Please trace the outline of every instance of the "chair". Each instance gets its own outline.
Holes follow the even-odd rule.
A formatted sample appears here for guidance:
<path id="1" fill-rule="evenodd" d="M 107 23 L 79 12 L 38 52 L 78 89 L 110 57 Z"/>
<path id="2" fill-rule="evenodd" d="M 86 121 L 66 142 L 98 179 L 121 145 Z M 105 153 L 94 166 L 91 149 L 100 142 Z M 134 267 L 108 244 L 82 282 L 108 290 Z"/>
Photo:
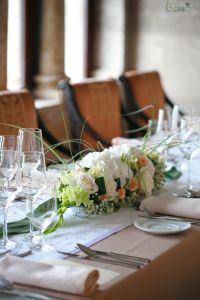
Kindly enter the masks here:
<path id="1" fill-rule="evenodd" d="M 122 105 L 124 116 L 128 124 L 128 130 L 136 129 L 136 130 L 147 124 L 148 120 L 153 118 L 155 120 L 158 116 L 158 110 L 162 108 L 163 109 L 167 105 L 172 108 L 174 106 L 173 102 L 169 100 L 164 91 L 162 86 L 160 77 L 159 73 L 155 71 L 147 72 L 141 72 L 130 70 L 132 71 L 127 71 L 122 74 L 119 79 L 121 83 L 122 92 L 124 96 Z M 139 112 L 138 114 L 132 115 L 126 115 L 135 112 L 147 106 L 151 106 L 149 108 Z"/>
<path id="2" fill-rule="evenodd" d="M 87 79 L 79 83 L 72 83 L 64 80 L 59 83 L 59 86 L 63 93 L 63 98 L 67 108 L 70 125 L 70 134 L 72 138 L 72 147 L 76 153 L 83 149 L 100 149 L 102 145 L 107 147 L 111 145 L 111 140 L 113 137 L 122 135 L 120 99 L 120 92 L 118 84 L 114 79 L 103 80 L 91 79 Z"/>
<path id="3" fill-rule="evenodd" d="M 28 128 L 41 128 L 43 133 L 44 140 L 50 145 L 60 143 L 54 136 L 46 127 L 39 113 L 36 109 L 34 105 L 34 101 L 33 97 L 29 91 L 25 89 L 16 92 L 6 91 L 0 91 L 0 135 L 17 135 L 19 127 Z M 70 154 L 68 149 L 62 145 L 61 145 L 56 148 L 56 151 L 59 150 L 58 154 L 67 158 Z M 57 160 L 57 158 L 52 152 L 48 152 L 46 156 L 47 160 Z"/>
<path id="4" fill-rule="evenodd" d="M 34 128 L 38 127 L 36 110 L 34 106 L 34 102 L 31 94 L 26 90 L 21 90 L 20 92 L 0 91 L 0 118 L 1 122 L 0 127 L 0 135 L 15 135 L 18 131 L 18 127 L 25 127 Z M 13 126 L 5 125 L 5 124 L 10 124 Z"/>

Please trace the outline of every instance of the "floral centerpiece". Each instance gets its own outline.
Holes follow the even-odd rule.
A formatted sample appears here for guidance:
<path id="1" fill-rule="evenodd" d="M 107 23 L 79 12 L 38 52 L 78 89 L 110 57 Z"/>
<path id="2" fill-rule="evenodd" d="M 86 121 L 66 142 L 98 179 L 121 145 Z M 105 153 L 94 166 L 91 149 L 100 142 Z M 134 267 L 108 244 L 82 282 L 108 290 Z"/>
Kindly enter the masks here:
<path id="1" fill-rule="evenodd" d="M 155 191 L 160 190 L 164 183 L 164 171 L 165 165 L 163 160 L 156 151 L 145 146 L 141 147 L 135 147 L 128 145 L 120 145 L 111 147 L 100 152 L 91 152 L 85 156 L 78 162 L 74 163 L 73 169 L 67 170 L 59 174 L 59 183 L 57 188 L 58 194 L 58 202 L 59 206 L 58 213 L 60 218 L 58 223 L 62 223 L 64 214 L 68 207 L 74 206 L 83 207 L 89 213 L 101 214 L 104 213 L 110 213 L 120 208 L 123 203 L 128 202 L 138 205 L 144 197 L 151 195 Z"/>

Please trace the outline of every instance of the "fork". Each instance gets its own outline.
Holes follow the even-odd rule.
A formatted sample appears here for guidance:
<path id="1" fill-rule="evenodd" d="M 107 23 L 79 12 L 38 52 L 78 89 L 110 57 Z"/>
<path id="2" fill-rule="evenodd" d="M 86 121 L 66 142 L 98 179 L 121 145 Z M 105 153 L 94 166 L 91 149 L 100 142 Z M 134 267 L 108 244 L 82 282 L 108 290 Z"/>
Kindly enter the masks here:
<path id="1" fill-rule="evenodd" d="M 198 219 L 183 217 L 174 216 L 161 214 L 160 213 L 156 213 L 145 210 L 145 213 L 143 214 L 139 214 L 140 217 L 149 218 L 165 220 L 178 221 L 183 221 L 188 222 L 195 225 L 200 226 L 200 220 Z"/>

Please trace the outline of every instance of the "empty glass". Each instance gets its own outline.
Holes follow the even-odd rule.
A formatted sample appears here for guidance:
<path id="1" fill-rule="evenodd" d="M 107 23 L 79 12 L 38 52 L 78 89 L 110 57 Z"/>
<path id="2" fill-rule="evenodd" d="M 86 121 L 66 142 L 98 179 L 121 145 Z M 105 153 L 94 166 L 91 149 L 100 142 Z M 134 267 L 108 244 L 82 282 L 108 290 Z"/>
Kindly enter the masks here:
<path id="1" fill-rule="evenodd" d="M 35 233 L 35 234 L 32 240 L 32 244 L 31 247 L 36 250 L 47 252 L 48 251 L 53 251 L 54 247 L 51 245 L 47 244 L 44 238 L 44 233 L 46 229 L 54 223 L 57 217 L 57 204 L 56 193 L 52 192 L 51 196 L 47 200 L 43 197 L 35 197 L 33 201 L 28 201 L 27 203 L 26 212 L 27 216 L 34 227 L 39 231 Z"/>
<path id="2" fill-rule="evenodd" d="M 9 149 L 18 151 L 18 145 L 19 147 L 18 140 L 18 136 L 14 135 L 0 135 L 0 149 L 9 150 Z"/>
<path id="3" fill-rule="evenodd" d="M 187 161 L 187 183 L 186 192 L 182 194 L 178 195 L 179 196 L 187 197 L 188 198 L 193 198 L 193 194 L 189 191 L 192 189 L 191 182 L 191 175 L 190 177 L 191 171 L 190 169 L 191 165 L 191 159 L 195 152 L 200 150 L 199 149 L 200 145 L 199 124 L 199 120 L 198 122 L 194 122 L 189 119 L 182 118 L 180 124 L 180 130 L 178 135 L 179 139 L 179 148 L 181 152 L 182 152 L 184 157 Z"/>
<path id="4" fill-rule="evenodd" d="M 39 152 L 33 152 L 26 152 L 22 153 L 20 157 L 21 165 L 20 183 L 21 191 L 26 197 L 28 202 L 32 203 L 36 197 L 37 196 L 38 196 L 45 185 L 46 175 L 46 167 L 45 165 L 43 153 Z M 33 234 L 32 224 L 30 220 L 30 229 L 29 233 L 25 238 L 30 241 L 32 240 L 34 233 Z"/>
<path id="5" fill-rule="evenodd" d="M 3 209 L 3 238 L 1 242 L 0 243 L 0 248 L 3 249 L 11 249 L 15 248 L 18 244 L 17 242 L 9 240 L 8 238 L 7 229 L 7 213 L 8 207 L 10 202 L 15 198 L 16 194 L 13 190 L 14 189 L 9 188 L 10 184 L 10 181 L 14 179 L 14 178 L 17 173 L 19 165 L 19 159 L 18 152 L 10 149 L 11 150 L 0 150 L 0 205 Z"/>
<path id="6" fill-rule="evenodd" d="M 18 133 L 19 139 L 19 149 L 20 153 L 27 152 L 39 152 L 43 153 L 44 152 L 42 136 L 42 132 L 41 129 L 37 128 L 22 128 L 20 129 L 19 130 L 19 135 Z"/>

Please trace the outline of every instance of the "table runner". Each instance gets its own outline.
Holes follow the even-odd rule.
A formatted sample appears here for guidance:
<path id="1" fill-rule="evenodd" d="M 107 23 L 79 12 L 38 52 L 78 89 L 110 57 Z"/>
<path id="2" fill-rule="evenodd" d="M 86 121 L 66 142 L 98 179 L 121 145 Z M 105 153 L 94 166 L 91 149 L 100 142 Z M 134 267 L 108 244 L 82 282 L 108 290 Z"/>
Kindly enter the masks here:
<path id="1" fill-rule="evenodd" d="M 55 246 L 57 250 L 64 251 L 74 253 L 78 252 L 77 243 L 86 244 L 84 245 L 90 246 L 99 241 L 102 240 L 111 235 L 122 230 L 131 224 L 133 217 L 136 213 L 135 209 L 129 205 L 124 205 L 120 210 L 112 214 L 102 215 L 92 215 L 87 218 L 80 218 L 73 215 L 73 208 L 69 208 L 65 214 L 64 223 L 57 231 L 49 235 L 45 236 L 47 242 Z M 41 259 L 45 256 L 49 255 L 49 257 L 58 257 L 63 258 L 63 255 L 59 254 L 51 253 L 47 254 L 41 253 L 36 253 L 28 257 L 36 260 Z M 16 235 L 12 238 L 19 241 L 23 241 L 23 235 Z"/>

